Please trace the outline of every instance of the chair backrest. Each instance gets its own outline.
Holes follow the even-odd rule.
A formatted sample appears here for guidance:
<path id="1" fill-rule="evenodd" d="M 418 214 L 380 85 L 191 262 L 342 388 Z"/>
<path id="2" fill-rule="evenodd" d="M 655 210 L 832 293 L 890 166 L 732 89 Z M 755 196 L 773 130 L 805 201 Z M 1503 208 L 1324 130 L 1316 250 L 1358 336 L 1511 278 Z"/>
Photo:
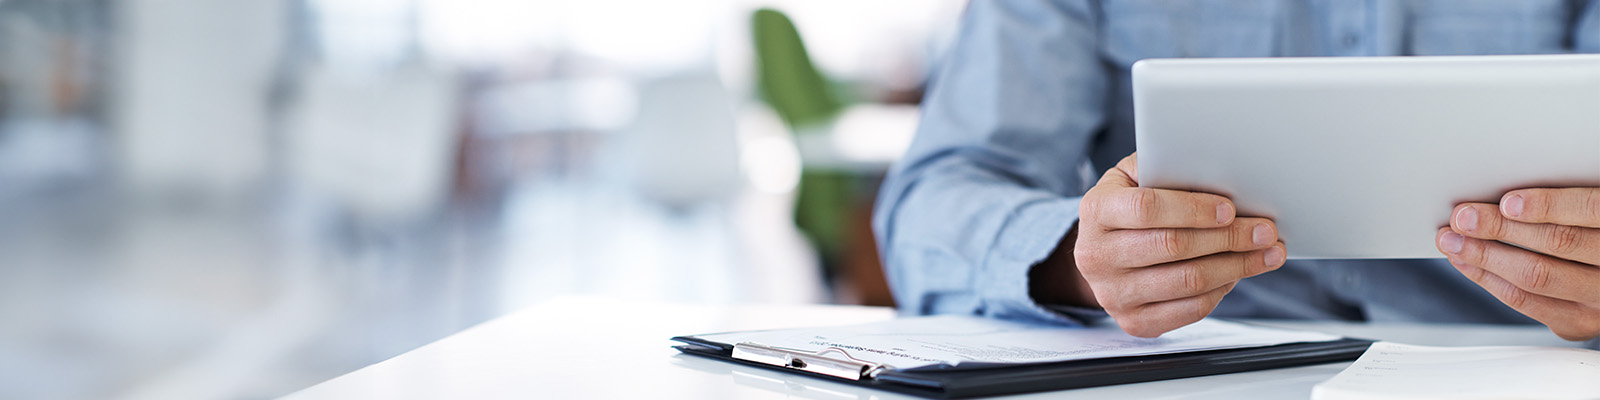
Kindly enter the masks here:
<path id="1" fill-rule="evenodd" d="M 755 12 L 752 18 L 753 39 L 758 67 L 758 84 L 762 97 L 791 128 L 805 126 L 829 120 L 843 108 L 843 104 L 829 92 L 828 82 L 812 63 L 797 30 L 791 20 L 783 13 L 770 9 L 760 9 Z"/>
<path id="2" fill-rule="evenodd" d="M 728 200 L 738 193 L 742 181 L 734 100 L 714 74 L 684 74 L 661 77 L 644 82 L 641 86 L 638 111 L 632 127 L 624 133 L 626 140 L 618 160 L 626 171 L 633 187 L 646 198 L 674 208 L 688 208 L 699 204 Z"/>

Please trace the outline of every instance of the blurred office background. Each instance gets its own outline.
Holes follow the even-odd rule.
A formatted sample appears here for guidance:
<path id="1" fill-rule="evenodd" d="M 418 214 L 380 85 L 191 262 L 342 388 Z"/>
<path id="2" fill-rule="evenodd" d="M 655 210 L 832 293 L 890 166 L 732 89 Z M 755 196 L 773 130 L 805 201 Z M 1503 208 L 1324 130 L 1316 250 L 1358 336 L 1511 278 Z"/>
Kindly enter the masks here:
<path id="1" fill-rule="evenodd" d="M 877 183 L 910 141 L 922 90 L 955 29 L 961 0 L 808 0 L 0 0 L 0 399 L 245 399 L 277 396 L 362 367 L 544 299 L 574 295 L 698 303 L 813 303 L 890 304 L 867 223 Z"/>

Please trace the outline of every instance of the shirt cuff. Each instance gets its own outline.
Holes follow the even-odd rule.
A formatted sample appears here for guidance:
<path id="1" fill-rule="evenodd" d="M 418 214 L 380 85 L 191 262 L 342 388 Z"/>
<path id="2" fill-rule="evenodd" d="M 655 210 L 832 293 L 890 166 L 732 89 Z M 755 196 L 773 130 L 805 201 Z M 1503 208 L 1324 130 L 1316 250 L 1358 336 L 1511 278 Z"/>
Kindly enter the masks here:
<path id="1" fill-rule="evenodd" d="M 977 277 L 977 287 L 984 302 L 984 314 L 995 318 L 1020 319 L 1057 324 L 1083 326 L 1106 316 L 1103 311 L 1077 307 L 1055 305 L 1047 306 L 1038 303 L 1030 296 L 1029 271 L 1052 253 L 1078 219 L 1079 198 L 1048 197 L 1024 203 L 1010 215 L 1000 229 L 982 264 L 984 269 Z"/>

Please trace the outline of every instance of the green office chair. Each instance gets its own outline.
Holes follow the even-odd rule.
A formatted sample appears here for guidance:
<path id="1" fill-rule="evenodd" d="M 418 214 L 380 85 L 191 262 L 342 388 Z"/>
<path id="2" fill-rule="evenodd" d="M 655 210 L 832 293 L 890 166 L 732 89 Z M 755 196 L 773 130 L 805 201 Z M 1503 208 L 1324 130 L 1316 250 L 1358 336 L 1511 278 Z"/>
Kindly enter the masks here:
<path id="1" fill-rule="evenodd" d="M 770 9 L 759 9 L 752 16 L 753 39 L 758 67 L 758 88 L 760 95 L 785 122 L 792 132 L 798 133 L 827 124 L 845 107 L 845 102 L 832 90 L 832 86 L 813 65 L 797 30 L 791 20 L 781 12 Z M 845 238 L 846 219 L 854 198 L 858 195 L 859 179 L 847 172 L 808 168 L 803 170 L 799 183 L 794 217 L 797 227 L 816 247 L 830 275 L 838 261 Z"/>
<path id="2" fill-rule="evenodd" d="M 758 83 L 761 96 L 791 127 L 806 127 L 828 122 L 844 108 L 844 104 L 830 90 L 831 86 L 812 63 L 797 30 L 789 18 L 779 11 L 768 9 L 760 9 L 753 14 L 752 27 L 758 67 Z"/>

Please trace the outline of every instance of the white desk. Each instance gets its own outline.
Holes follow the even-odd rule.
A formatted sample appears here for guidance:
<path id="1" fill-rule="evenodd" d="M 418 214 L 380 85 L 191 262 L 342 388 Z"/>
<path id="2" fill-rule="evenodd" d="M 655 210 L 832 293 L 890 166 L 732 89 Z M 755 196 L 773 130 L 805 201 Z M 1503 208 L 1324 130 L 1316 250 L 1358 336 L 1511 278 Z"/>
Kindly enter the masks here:
<path id="1" fill-rule="evenodd" d="M 486 323 L 409 352 L 290 395 L 289 399 L 420 399 L 641 398 L 664 399 L 903 399 L 912 397 L 682 355 L 670 347 L 671 336 L 725 331 L 859 323 L 891 318 L 894 312 L 884 308 L 837 306 L 689 306 L 599 299 L 567 298 L 548 302 Z M 1311 386 L 1341 371 L 1348 363 L 1323 365 L 1024 395 L 1015 398 L 1269 398 L 1308 399 Z M 1275 325 L 1417 344 L 1444 345 L 1535 345 L 1574 346 L 1538 326 L 1518 326 L 1318 323 L 1271 323 Z"/>

